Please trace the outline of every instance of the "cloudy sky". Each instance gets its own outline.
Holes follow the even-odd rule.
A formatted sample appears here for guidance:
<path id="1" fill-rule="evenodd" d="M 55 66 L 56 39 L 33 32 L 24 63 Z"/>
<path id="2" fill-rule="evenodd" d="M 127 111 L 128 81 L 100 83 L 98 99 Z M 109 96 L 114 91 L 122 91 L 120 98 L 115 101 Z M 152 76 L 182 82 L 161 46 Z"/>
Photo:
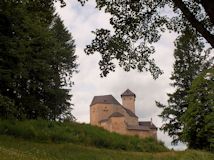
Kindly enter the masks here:
<path id="1" fill-rule="evenodd" d="M 90 43 L 94 36 L 91 32 L 97 28 L 103 28 L 112 29 L 109 23 L 110 15 L 96 9 L 94 0 L 90 0 L 83 8 L 77 1 L 71 1 L 69 0 L 66 7 L 61 8 L 57 4 L 57 11 L 63 20 L 66 27 L 72 34 L 76 43 L 76 54 L 78 55 L 79 73 L 74 75 L 74 79 L 75 84 L 72 90 L 73 97 L 72 102 L 74 105 L 73 113 L 78 122 L 82 122 L 89 123 L 89 106 L 92 100 L 93 96 L 111 94 L 121 103 L 120 95 L 128 88 L 136 94 L 136 115 L 142 120 L 149 120 L 152 118 L 153 123 L 159 128 L 162 124 L 162 120 L 158 116 L 161 110 L 155 106 L 155 101 L 159 101 L 166 104 L 167 98 L 166 93 L 172 92 L 173 88 L 169 86 L 170 80 L 169 78 L 172 71 L 172 67 L 174 59 L 173 54 L 174 45 L 173 42 L 177 35 L 173 33 L 165 33 L 157 44 L 155 44 L 156 52 L 154 56 L 157 64 L 165 73 L 155 81 L 149 73 L 140 73 L 136 71 L 126 72 L 121 69 L 122 68 L 117 67 L 116 71 L 111 73 L 105 78 L 101 78 L 98 63 L 100 59 L 100 55 L 98 54 L 87 56 L 84 52 L 85 46 Z M 164 141 L 165 145 L 171 148 L 178 149 L 184 149 L 186 145 L 180 144 L 177 146 L 170 146 L 171 139 L 165 134 L 159 131 L 158 132 L 158 139 Z"/>

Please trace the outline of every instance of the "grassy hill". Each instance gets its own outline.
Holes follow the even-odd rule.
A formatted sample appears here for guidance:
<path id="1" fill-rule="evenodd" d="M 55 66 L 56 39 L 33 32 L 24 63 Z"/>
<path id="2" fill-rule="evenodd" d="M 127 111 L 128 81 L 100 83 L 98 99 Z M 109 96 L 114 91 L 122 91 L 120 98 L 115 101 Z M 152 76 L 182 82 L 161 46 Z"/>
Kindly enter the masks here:
<path id="1" fill-rule="evenodd" d="M 110 133 L 102 129 L 85 124 L 69 123 L 62 123 L 42 121 L 32 121 L 18 122 L 0 121 L 0 160 L 72 160 L 213 160 L 214 156 L 213 154 L 206 152 L 192 150 L 179 152 L 170 151 L 165 148 L 162 143 L 151 139 L 140 140 L 136 137 L 122 136 L 114 133 Z"/>
<path id="2" fill-rule="evenodd" d="M 70 122 L 65 123 L 45 121 L 40 120 L 38 121 L 0 121 L 0 135 L 9 135 L 14 137 L 21 138 L 28 140 L 32 140 L 36 142 L 68 143 L 79 144 L 87 146 L 92 146 L 100 148 L 116 149 L 123 150 L 135 151 L 152 152 L 156 152 L 167 151 L 167 148 L 163 144 L 163 143 L 150 138 L 142 140 L 137 137 L 129 136 L 123 136 L 115 133 L 111 133 L 101 128 L 89 125 L 90 124 L 68 123 Z"/>
<path id="3" fill-rule="evenodd" d="M 7 136 L 0 136 L 0 154 L 1 160 L 213 160 L 214 156 L 210 153 L 198 151 L 168 152 L 151 153 L 147 152 L 146 153 L 138 152 L 132 152 L 128 151 L 116 150 L 100 149 L 92 147 L 87 147 L 82 145 L 78 145 L 70 143 L 63 143 L 59 144 L 53 143 L 41 143 L 23 140 L 24 139 L 15 138 Z"/>

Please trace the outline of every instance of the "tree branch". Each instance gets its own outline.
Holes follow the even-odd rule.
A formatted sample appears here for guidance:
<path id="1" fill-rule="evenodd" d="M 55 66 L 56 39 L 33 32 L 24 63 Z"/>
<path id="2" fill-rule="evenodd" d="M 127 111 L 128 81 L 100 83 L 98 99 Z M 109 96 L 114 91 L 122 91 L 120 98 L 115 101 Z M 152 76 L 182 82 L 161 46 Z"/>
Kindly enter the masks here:
<path id="1" fill-rule="evenodd" d="M 183 2 L 182 0 L 172 0 L 177 8 L 179 8 L 182 12 L 186 18 L 197 31 L 202 34 L 202 36 L 209 42 L 212 47 L 213 49 L 214 47 L 214 35 L 213 35 L 205 28 L 204 27 L 203 23 L 202 23 L 195 18 L 195 17 L 186 6 Z"/>
<path id="2" fill-rule="evenodd" d="M 201 0 L 201 3 L 205 10 L 210 19 L 211 23 L 214 25 L 214 1 L 210 0 Z"/>

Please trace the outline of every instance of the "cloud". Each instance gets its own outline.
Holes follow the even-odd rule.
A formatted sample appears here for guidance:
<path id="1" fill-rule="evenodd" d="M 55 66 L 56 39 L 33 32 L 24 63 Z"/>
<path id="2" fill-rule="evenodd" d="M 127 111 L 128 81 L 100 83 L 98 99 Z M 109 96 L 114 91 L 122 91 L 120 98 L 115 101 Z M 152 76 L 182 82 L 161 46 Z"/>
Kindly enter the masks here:
<path id="1" fill-rule="evenodd" d="M 76 53 L 78 57 L 79 68 L 80 72 L 73 77 L 75 84 L 72 89 L 73 96 L 72 101 L 74 105 L 73 113 L 78 122 L 84 122 L 89 123 L 89 106 L 92 100 L 93 96 L 98 95 L 112 94 L 117 100 L 121 102 L 120 95 L 128 88 L 136 94 L 136 113 L 141 120 L 149 120 L 152 118 L 154 123 L 159 127 L 162 125 L 162 120 L 157 116 L 160 114 L 161 110 L 155 106 L 155 100 L 166 103 L 167 99 L 166 93 L 174 91 L 169 85 L 170 81 L 169 78 L 172 71 L 172 67 L 174 59 L 173 56 L 173 51 L 174 47 L 173 42 L 177 34 L 164 33 L 160 41 L 155 45 L 156 49 L 156 53 L 154 55 L 156 62 L 161 69 L 163 69 L 164 73 L 158 80 L 153 80 L 152 76 L 148 73 L 140 73 L 136 71 L 125 72 L 122 68 L 117 67 L 115 72 L 110 73 L 107 78 L 100 78 L 100 72 L 98 64 L 100 58 L 99 54 L 87 56 L 84 52 L 85 47 L 93 38 L 91 31 L 101 27 L 111 29 L 109 22 L 110 15 L 106 14 L 102 11 L 95 9 L 95 2 L 91 0 L 87 5 L 83 7 L 76 1 L 67 1 L 67 7 L 61 8 L 57 4 L 57 11 L 63 20 L 65 25 L 72 34 L 76 42 Z M 171 140 L 168 135 L 158 131 L 158 138 L 165 142 L 168 147 L 172 147 L 170 144 Z M 185 145 L 179 145 L 178 148 L 183 149 Z"/>

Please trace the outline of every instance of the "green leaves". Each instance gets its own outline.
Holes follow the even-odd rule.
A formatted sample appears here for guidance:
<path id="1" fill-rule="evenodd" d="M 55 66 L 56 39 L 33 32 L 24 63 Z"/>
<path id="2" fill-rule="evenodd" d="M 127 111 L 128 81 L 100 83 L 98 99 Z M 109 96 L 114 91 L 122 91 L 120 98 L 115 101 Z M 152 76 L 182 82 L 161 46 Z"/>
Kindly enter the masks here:
<path id="1" fill-rule="evenodd" d="M 114 29 L 114 34 L 111 34 L 110 30 L 102 29 L 98 29 L 94 32 L 95 38 L 90 45 L 85 48 L 86 54 L 94 54 L 95 52 L 99 52 L 102 58 L 99 64 L 102 72 L 100 76 L 106 76 L 110 71 L 114 71 L 115 67 L 115 62 L 118 62 L 119 66 L 123 68 L 125 71 L 129 71 L 132 69 L 136 69 L 141 72 L 144 71 L 150 71 L 155 80 L 162 72 L 160 68 L 156 65 L 154 59 L 150 57 L 155 51 L 154 47 L 151 44 L 158 41 L 160 38 L 160 34 L 159 30 L 164 31 L 164 25 L 166 22 L 165 16 L 161 17 L 158 10 L 163 3 L 160 1 L 156 0 L 154 1 L 96 1 L 98 9 L 104 8 L 105 12 L 109 12 L 112 16 L 110 20 L 110 23 Z"/>
<path id="2" fill-rule="evenodd" d="M 15 106 L 13 101 L 7 97 L 3 96 L 0 94 L 0 117 L 2 118 L 9 119 L 13 119 L 15 114 L 16 114 L 17 110 L 16 106 Z"/>
<path id="3" fill-rule="evenodd" d="M 103 29 L 97 29 L 94 33 L 96 38 L 86 48 L 86 54 L 93 54 L 96 52 L 100 53 L 102 58 L 100 62 L 101 76 L 107 76 L 108 72 L 114 71 L 117 62 L 125 71 L 129 71 L 131 69 L 136 69 L 141 72 L 144 71 L 149 71 L 155 79 L 163 72 L 155 64 L 154 59 L 150 57 L 155 51 L 153 44 L 159 41 L 162 33 L 167 29 L 174 32 L 181 33 L 185 31 L 186 26 L 191 26 L 198 31 L 197 37 L 203 37 L 209 42 L 212 47 L 214 46 L 214 40 L 213 31 L 214 24 L 212 23 L 214 15 L 212 2 L 200 1 L 160 0 L 112 0 L 96 0 L 98 10 L 99 9 L 103 9 L 111 15 L 110 22 L 113 28 L 112 35 L 110 30 Z M 118 48 L 120 48 L 120 52 L 118 54 Z M 114 44 L 112 44 L 112 40 L 114 40 Z M 172 11 L 167 12 L 172 8 Z M 106 48 L 101 49 L 102 46 Z"/>
<path id="4" fill-rule="evenodd" d="M 5 1 L 0 3 L 1 16 L 6 20 L 1 21 L 6 23 L 0 23 L 0 44 L 1 48 L 0 61 L 4 63 L 0 63 L 0 95 L 7 97 L 10 101 L 14 102 L 14 108 L 17 108 L 17 113 L 12 114 L 15 118 L 20 119 L 26 118 L 29 119 L 36 119 L 41 118 L 54 120 L 62 118 L 62 114 L 66 113 L 71 110 L 69 89 L 62 88 L 73 83 L 70 78 L 72 78 L 72 73 L 76 71 L 77 66 L 76 61 L 76 55 L 74 55 L 75 45 L 70 33 L 66 30 L 62 22 L 58 16 L 54 14 L 53 1 L 47 1 L 41 0 L 39 1 L 24 1 L 26 3 Z M 65 76 L 69 76 L 69 80 L 66 80 Z M 7 108 L 6 105 L 1 107 Z"/>
<path id="5" fill-rule="evenodd" d="M 189 147 L 192 148 L 197 148 L 210 150 L 214 151 L 214 147 L 213 149 L 214 143 L 213 141 L 214 137 L 214 100 L 214 69 L 210 69 L 205 71 L 196 78 L 193 82 L 188 94 L 187 101 L 189 105 L 188 108 L 182 117 L 182 121 L 184 125 L 182 140 L 188 142 Z"/>
<path id="6" fill-rule="evenodd" d="M 129 71 L 132 69 L 136 69 L 141 72 L 142 70 L 150 71 L 154 78 L 156 79 L 163 72 L 154 64 L 154 59 L 150 58 L 150 55 L 154 53 L 154 49 L 152 46 L 148 46 L 147 47 L 145 43 L 140 43 L 138 46 L 134 47 L 131 39 L 129 38 L 125 38 L 121 36 L 113 35 L 111 35 L 109 30 L 101 29 L 100 30 L 96 30 L 96 32 L 93 32 L 96 36 L 94 40 L 92 41 L 91 45 L 87 45 L 85 51 L 87 55 L 96 53 L 94 52 L 98 52 L 100 53 L 102 58 L 99 63 L 101 72 L 101 77 L 106 76 L 110 71 L 114 71 L 116 66 L 115 66 L 114 62 L 115 58 L 118 62 L 119 66 L 123 68 L 125 71 Z"/>
<path id="7" fill-rule="evenodd" d="M 184 133 L 183 130 L 185 121 L 186 123 L 190 119 L 183 120 L 183 115 L 188 113 L 189 117 L 193 116 L 191 112 L 187 113 L 186 112 L 190 106 L 189 107 L 190 103 L 187 99 L 193 81 L 203 70 L 212 65 L 212 63 L 209 59 L 209 54 L 203 54 L 202 50 L 203 50 L 204 46 L 198 39 L 196 33 L 192 28 L 187 27 L 177 39 L 176 38 L 175 44 L 176 48 L 174 51 L 175 62 L 173 66 L 174 70 L 170 78 L 173 82 L 171 84 L 175 89 L 174 93 L 168 94 L 169 99 L 168 100 L 168 104 L 164 105 L 158 102 L 156 103 L 158 107 L 162 108 L 163 110 L 160 116 L 163 120 L 164 124 L 161 128 L 164 132 L 168 132 L 168 133 L 173 139 L 172 143 L 176 144 L 178 141 L 182 141 L 190 143 L 190 138 L 194 141 L 195 137 L 195 133 L 191 132 L 189 129 L 185 128 L 190 131 L 187 135 L 190 137 L 189 140 L 184 140 L 182 137 Z M 192 124 L 194 122 L 188 122 Z M 202 91 L 197 92 L 201 93 Z"/>

